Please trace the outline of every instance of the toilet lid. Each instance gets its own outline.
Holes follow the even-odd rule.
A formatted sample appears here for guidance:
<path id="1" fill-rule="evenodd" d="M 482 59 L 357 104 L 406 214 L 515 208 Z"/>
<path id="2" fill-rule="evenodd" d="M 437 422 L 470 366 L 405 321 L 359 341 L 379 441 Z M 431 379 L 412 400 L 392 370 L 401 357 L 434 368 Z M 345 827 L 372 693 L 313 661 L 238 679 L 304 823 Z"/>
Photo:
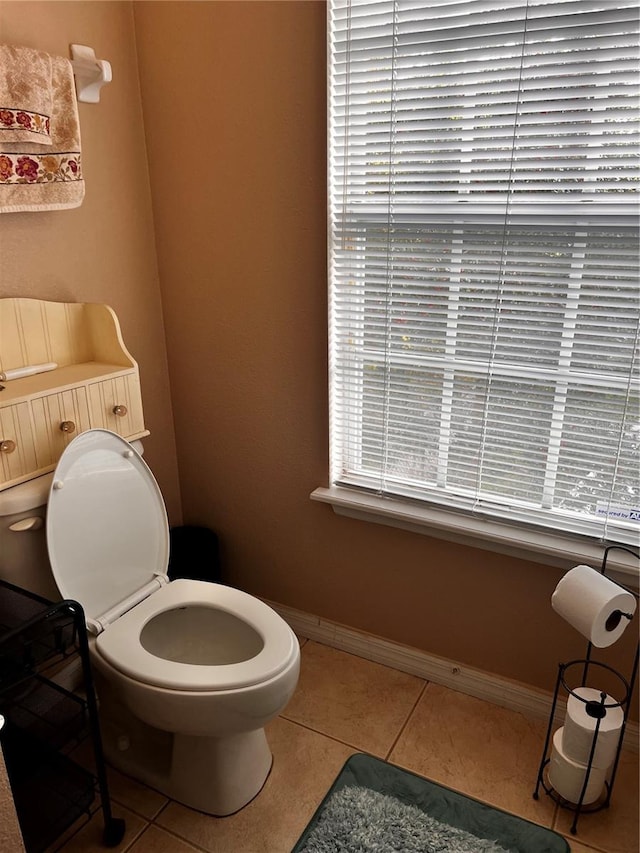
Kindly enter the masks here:
<path id="1" fill-rule="evenodd" d="M 169 556 L 169 531 L 163 498 L 154 476 L 140 455 L 120 436 L 108 430 L 94 429 L 81 433 L 69 443 L 60 458 L 53 477 L 47 509 L 47 545 L 54 578 L 62 596 L 80 602 L 87 618 L 95 620 L 131 597 L 159 574 L 166 576 Z"/>

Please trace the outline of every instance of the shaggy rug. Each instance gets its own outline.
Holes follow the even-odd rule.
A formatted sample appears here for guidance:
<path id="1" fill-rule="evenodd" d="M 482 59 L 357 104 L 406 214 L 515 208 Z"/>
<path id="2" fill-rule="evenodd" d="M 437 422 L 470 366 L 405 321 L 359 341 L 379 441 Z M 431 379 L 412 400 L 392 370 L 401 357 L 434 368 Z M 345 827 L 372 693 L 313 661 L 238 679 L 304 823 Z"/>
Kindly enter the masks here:
<path id="1" fill-rule="evenodd" d="M 470 798 L 371 756 L 358 754 L 350 756 L 291 853 L 569 853 L 569 844 L 559 834 Z"/>

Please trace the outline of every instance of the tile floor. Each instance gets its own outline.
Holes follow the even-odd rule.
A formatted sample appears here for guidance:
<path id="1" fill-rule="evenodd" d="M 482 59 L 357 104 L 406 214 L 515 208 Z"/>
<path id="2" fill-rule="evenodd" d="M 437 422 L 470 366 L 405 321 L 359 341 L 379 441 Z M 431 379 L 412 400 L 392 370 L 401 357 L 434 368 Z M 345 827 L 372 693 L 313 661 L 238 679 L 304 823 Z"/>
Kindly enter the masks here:
<path id="1" fill-rule="evenodd" d="M 311 641 L 302 641 L 302 666 L 298 690 L 283 714 L 268 726 L 267 734 L 274 756 L 273 768 L 261 794 L 238 814 L 218 819 L 189 809 L 114 771 L 109 773 L 114 815 L 126 818 L 126 834 L 117 851 L 141 853 L 289 853 L 348 756 L 357 751 L 370 753 L 490 804 L 567 835 L 573 853 L 638 853 L 638 754 L 623 750 L 610 808 L 579 819 L 577 836 L 569 834 L 573 813 L 560 809 L 543 793 L 539 801 L 532 799 L 547 723 Z M 100 812 L 56 849 L 66 853 L 105 853 L 100 841 L 102 823 Z"/>

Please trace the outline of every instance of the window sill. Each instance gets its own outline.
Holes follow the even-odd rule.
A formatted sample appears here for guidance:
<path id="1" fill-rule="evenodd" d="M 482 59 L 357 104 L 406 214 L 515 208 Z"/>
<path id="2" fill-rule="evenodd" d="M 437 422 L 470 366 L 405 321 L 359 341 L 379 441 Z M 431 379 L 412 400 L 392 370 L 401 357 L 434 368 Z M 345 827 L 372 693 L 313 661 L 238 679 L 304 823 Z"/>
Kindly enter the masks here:
<path id="1" fill-rule="evenodd" d="M 582 563 L 600 568 L 605 545 L 581 537 L 506 524 L 483 518 L 477 518 L 438 508 L 422 506 L 401 499 L 378 496 L 337 486 L 316 488 L 310 495 L 312 500 L 330 504 L 339 515 L 394 527 L 473 547 L 479 548 L 565 569 Z M 607 558 L 607 576 L 631 587 L 637 587 L 640 579 L 638 561 L 624 551 L 612 551 Z"/>

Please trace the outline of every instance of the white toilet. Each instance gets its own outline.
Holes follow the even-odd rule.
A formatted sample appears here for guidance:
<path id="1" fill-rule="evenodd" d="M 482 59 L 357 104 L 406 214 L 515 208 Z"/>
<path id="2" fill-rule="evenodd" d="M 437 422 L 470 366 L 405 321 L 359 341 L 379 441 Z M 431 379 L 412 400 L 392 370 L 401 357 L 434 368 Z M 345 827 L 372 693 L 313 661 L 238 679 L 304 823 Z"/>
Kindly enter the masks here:
<path id="1" fill-rule="evenodd" d="M 228 815 L 242 808 L 260 791 L 270 770 L 272 757 L 264 731 L 265 724 L 280 713 L 295 691 L 299 675 L 300 651 L 296 635 L 275 611 L 251 595 L 218 583 L 168 578 L 169 532 L 164 502 L 154 476 L 138 452 L 121 436 L 106 430 L 89 430 L 78 435 L 66 448 L 53 475 L 46 516 L 46 533 L 51 569 L 62 597 L 79 601 L 85 612 L 100 707 L 105 752 L 111 764 L 188 806 L 217 816 Z"/>

